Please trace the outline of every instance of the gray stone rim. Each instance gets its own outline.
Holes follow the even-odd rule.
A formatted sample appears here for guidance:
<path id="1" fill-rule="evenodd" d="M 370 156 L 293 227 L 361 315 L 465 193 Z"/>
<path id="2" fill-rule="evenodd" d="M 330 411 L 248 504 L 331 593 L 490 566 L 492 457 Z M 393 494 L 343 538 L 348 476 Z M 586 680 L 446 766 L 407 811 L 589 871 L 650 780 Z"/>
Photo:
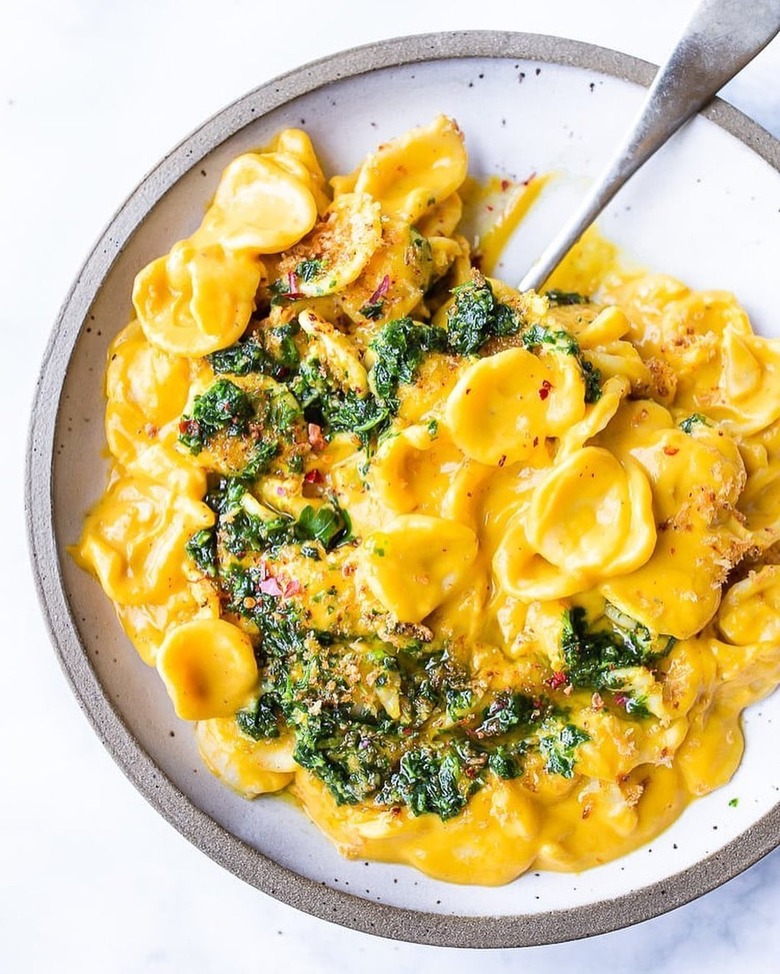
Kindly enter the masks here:
<path id="1" fill-rule="evenodd" d="M 305 65 L 255 89 L 212 117 L 171 151 L 140 183 L 110 222 L 81 269 L 64 302 L 43 358 L 31 412 L 25 475 L 26 524 L 35 583 L 47 628 L 65 676 L 91 725 L 122 771 L 156 810 L 196 847 L 229 871 L 265 893 L 304 912 L 367 933 L 398 940 L 442 946 L 492 948 L 553 944 L 598 935 L 661 915 L 720 886 L 772 851 L 780 841 L 780 803 L 718 852 L 667 879 L 610 900 L 541 914 L 464 916 L 429 913 L 368 901 L 298 875 L 239 840 L 197 807 L 168 778 L 141 747 L 106 694 L 90 664 L 63 585 L 58 539 L 53 528 L 52 465 L 61 391 L 75 344 L 103 279 L 139 225 L 168 189 L 188 170 L 225 139 L 286 102 L 325 85 L 382 68 L 446 59 L 471 58 L 517 59 L 581 67 L 648 87 L 657 67 L 632 56 L 585 43 L 545 35 L 492 31 L 463 31 L 401 37 L 359 47 Z M 702 114 L 733 135 L 780 172 L 780 142 L 736 109 L 717 98 Z"/>

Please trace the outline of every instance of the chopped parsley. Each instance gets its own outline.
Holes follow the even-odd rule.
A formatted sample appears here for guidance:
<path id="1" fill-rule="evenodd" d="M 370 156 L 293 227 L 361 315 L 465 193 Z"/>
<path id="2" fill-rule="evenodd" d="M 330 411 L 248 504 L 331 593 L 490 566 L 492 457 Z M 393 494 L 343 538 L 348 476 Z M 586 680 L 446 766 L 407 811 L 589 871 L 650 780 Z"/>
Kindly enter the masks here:
<path id="1" fill-rule="evenodd" d="M 261 694 L 250 707 L 239 710 L 236 714 L 236 720 L 240 731 L 255 740 L 274 738 L 280 736 L 278 707 L 273 697 L 269 695 Z"/>
<path id="2" fill-rule="evenodd" d="M 261 373 L 277 379 L 282 379 L 298 366 L 299 354 L 294 338 L 300 328 L 295 321 L 269 330 L 265 333 L 261 332 L 254 332 L 230 346 L 210 354 L 207 359 L 216 374 L 230 374 L 242 376 L 252 373 Z"/>
<path id="3" fill-rule="evenodd" d="M 297 278 L 306 283 L 311 282 L 322 275 L 326 267 L 327 262 L 325 258 L 317 259 L 312 258 L 301 261 L 296 267 L 294 272 Z"/>
<path id="4" fill-rule="evenodd" d="M 359 310 L 359 314 L 370 320 L 379 320 L 383 315 L 385 301 L 382 299 L 374 301 L 370 301 L 363 305 Z"/>
<path id="5" fill-rule="evenodd" d="M 700 413 L 693 413 L 679 422 L 679 427 L 685 434 L 692 434 L 694 426 L 698 425 L 709 426 L 711 425 L 708 419 Z"/>
<path id="6" fill-rule="evenodd" d="M 577 292 L 571 292 L 555 289 L 545 291 L 546 296 L 551 304 L 557 306 L 566 306 L 590 303 L 590 298 Z"/>
<path id="7" fill-rule="evenodd" d="M 482 721 L 475 731 L 478 738 L 490 737 L 505 734 L 518 727 L 530 727 L 540 716 L 540 710 L 538 702 L 522 693 L 515 693 L 503 692 L 496 695 L 489 706 L 484 712 Z"/>
<path id="8" fill-rule="evenodd" d="M 207 444 L 218 432 L 223 431 L 230 436 L 239 436 L 247 431 L 249 420 L 254 416 L 254 410 L 249 396 L 228 379 L 220 379 L 204 393 L 195 397 L 191 416 L 184 415 L 180 423 L 179 440 L 195 455 L 199 454 Z"/>
<path id="9" fill-rule="evenodd" d="M 179 426 L 179 441 L 195 455 L 207 448 L 214 454 L 214 465 L 222 472 L 251 481 L 268 470 L 275 459 L 283 455 L 293 460 L 305 436 L 302 412 L 297 402 L 284 386 L 269 378 L 260 380 L 264 385 L 251 392 L 246 391 L 228 378 L 221 377 L 205 392 L 195 397 L 191 414 L 182 416 Z"/>
<path id="10" fill-rule="evenodd" d="M 241 559 L 253 551 L 273 555 L 284 545 L 318 543 L 327 552 L 349 541 L 352 536 L 351 522 L 348 514 L 339 505 L 335 497 L 316 508 L 308 504 L 296 519 L 284 514 L 271 515 L 267 519 L 251 512 L 242 502 L 247 492 L 246 480 L 229 477 L 221 480 L 217 488 L 207 495 L 206 502 L 215 513 L 217 518 L 215 527 L 202 530 L 193 535 L 186 546 L 187 552 L 201 570 L 212 579 L 217 576 L 216 564 L 218 550 Z M 319 550 L 315 547 L 314 551 L 319 558 Z"/>
<path id="11" fill-rule="evenodd" d="M 306 419 L 322 427 L 326 434 L 349 432 L 358 436 L 363 446 L 367 447 L 388 428 L 400 405 L 397 393 L 399 385 L 413 382 L 418 368 L 427 354 L 446 349 L 446 332 L 431 325 L 417 324 L 408 317 L 391 321 L 384 326 L 370 345 L 376 359 L 369 373 L 370 392 L 363 397 L 351 389 L 345 390 L 334 384 L 325 368 L 317 360 L 308 360 L 302 363 L 289 387 L 302 408 Z"/>
<path id="12" fill-rule="evenodd" d="M 471 796 L 484 785 L 487 756 L 463 741 L 435 749 L 425 745 L 408 751 L 401 757 L 398 768 L 387 781 L 377 799 L 379 804 L 407 806 L 414 815 L 431 812 L 446 820 L 456 816 L 462 811 Z"/>
<path id="13" fill-rule="evenodd" d="M 515 335 L 523 324 L 519 311 L 496 299 L 491 283 L 480 274 L 476 274 L 472 280 L 453 289 L 454 302 L 447 312 L 447 333 L 449 349 L 459 355 L 473 355 L 478 353 L 491 338 Z"/>
<path id="14" fill-rule="evenodd" d="M 523 331 L 522 338 L 524 347 L 531 351 L 541 348 L 546 348 L 553 351 L 572 356 L 576 359 L 585 385 L 585 403 L 595 403 L 601 396 L 601 376 L 599 370 L 592 365 L 583 355 L 581 348 L 573 335 L 564 329 L 554 330 L 537 323 Z"/>
<path id="15" fill-rule="evenodd" d="M 216 578 L 217 571 L 216 566 L 216 534 L 213 528 L 206 528 L 194 533 L 186 544 L 186 552 L 203 574 L 210 578 Z"/>
<path id="16" fill-rule="evenodd" d="M 573 724 L 567 723 L 561 727 L 552 729 L 544 733 L 539 740 L 539 747 L 542 754 L 545 758 L 545 770 L 551 774 L 557 774 L 567 778 L 574 777 L 575 753 L 578 746 L 590 739 L 585 731 Z"/>
<path id="17" fill-rule="evenodd" d="M 376 360 L 371 370 L 371 382 L 378 396 L 398 409 L 398 402 L 395 396 L 399 384 L 414 382 L 418 367 L 429 352 L 443 352 L 447 346 L 447 332 L 435 326 L 415 323 L 409 316 L 389 322 L 383 327 L 370 346 L 376 356 Z"/>
<path id="18" fill-rule="evenodd" d="M 581 607 L 574 607 L 564 612 L 561 645 L 567 682 L 573 687 L 604 691 L 615 691 L 615 702 L 624 707 L 626 712 L 638 717 L 647 716 L 649 712 L 643 699 L 627 693 L 619 671 L 634 667 L 648 667 L 671 650 L 675 641 L 672 636 L 654 636 L 648 628 L 608 605 L 604 624 L 594 628 L 589 626 L 585 610 Z"/>

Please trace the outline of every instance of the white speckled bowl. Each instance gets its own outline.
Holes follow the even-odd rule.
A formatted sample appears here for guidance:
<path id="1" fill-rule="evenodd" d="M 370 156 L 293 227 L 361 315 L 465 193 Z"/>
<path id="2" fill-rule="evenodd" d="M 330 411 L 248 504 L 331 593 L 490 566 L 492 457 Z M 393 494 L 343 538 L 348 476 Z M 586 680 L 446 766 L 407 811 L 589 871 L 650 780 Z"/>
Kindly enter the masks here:
<path id="1" fill-rule="evenodd" d="M 780 722 L 780 694 L 748 712 L 746 757 L 731 785 L 698 802 L 652 844 L 621 860 L 580 874 L 530 873 L 509 886 L 493 888 L 445 885 L 404 867 L 345 861 L 293 805 L 276 797 L 248 803 L 229 792 L 202 767 L 189 728 L 177 722 L 159 678 L 135 656 L 99 587 L 70 561 L 65 547 L 77 539 L 84 511 L 101 493 L 105 474 L 102 379 L 107 344 L 129 318 L 131 283 L 137 270 L 193 230 L 225 164 L 237 153 L 265 142 L 282 126 L 303 126 L 311 133 L 329 171 L 347 171 L 378 142 L 444 112 L 456 117 L 465 132 L 473 171 L 522 178 L 535 171 L 560 173 L 508 248 L 497 274 L 517 280 L 595 174 L 637 109 L 654 68 L 629 57 L 579 43 L 534 35 L 475 32 L 413 37 L 379 43 L 311 64 L 253 91 L 206 123 L 178 147 L 146 178 L 110 223 L 68 295 L 45 356 L 31 426 L 27 489 L 29 534 L 41 600 L 62 665 L 93 726 L 124 772 L 173 825 L 217 862 L 266 892 L 309 913 L 384 936 L 435 944 L 492 947 L 548 943 L 589 936 L 649 918 L 701 895 L 747 867 L 778 844 L 780 774 L 773 731 Z M 776 260 L 780 250 L 780 144 L 731 107 L 716 102 L 640 172 L 601 219 L 602 230 L 641 263 L 675 274 L 694 286 L 731 289 L 741 298 L 760 332 L 778 334 Z"/>

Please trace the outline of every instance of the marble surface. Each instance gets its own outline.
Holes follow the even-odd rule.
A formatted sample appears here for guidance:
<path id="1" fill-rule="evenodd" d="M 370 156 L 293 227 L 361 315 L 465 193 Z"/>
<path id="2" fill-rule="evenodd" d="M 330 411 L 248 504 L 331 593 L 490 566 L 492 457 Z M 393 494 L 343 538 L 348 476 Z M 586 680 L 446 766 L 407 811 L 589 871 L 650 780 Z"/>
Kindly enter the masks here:
<path id="1" fill-rule="evenodd" d="M 0 362 L 7 472 L 0 485 L 7 516 L 1 565 L 5 631 L 2 674 L 3 795 L 0 812 L 0 971 L 16 974 L 49 970 L 95 974 L 253 971 L 280 966 L 287 972 L 394 972 L 418 967 L 455 974 L 481 964 L 498 972 L 521 966 L 530 974 L 567 970 L 588 974 L 611 965 L 637 973 L 775 972 L 780 941 L 780 851 L 696 902 L 649 922 L 584 942 L 524 950 L 458 951 L 395 943 L 346 930 L 296 912 L 236 880 L 198 852 L 153 811 L 124 778 L 85 722 L 58 666 L 42 622 L 28 565 L 22 494 L 27 413 L 44 348 L 57 310 L 95 237 L 141 176 L 200 121 L 257 84 L 312 58 L 385 37 L 442 29 L 509 29 L 562 35 L 613 47 L 658 63 L 694 5 L 690 0 L 546 0 L 544 4 L 505 0 L 479 6 L 468 0 L 394 0 L 393 7 L 334 0 L 326 7 L 303 0 L 294 5 L 234 0 L 114 0 L 5 0 L 0 38 L 0 295 L 0 316 L 7 345 Z M 780 39 L 757 58 L 723 94 L 780 138 Z"/>

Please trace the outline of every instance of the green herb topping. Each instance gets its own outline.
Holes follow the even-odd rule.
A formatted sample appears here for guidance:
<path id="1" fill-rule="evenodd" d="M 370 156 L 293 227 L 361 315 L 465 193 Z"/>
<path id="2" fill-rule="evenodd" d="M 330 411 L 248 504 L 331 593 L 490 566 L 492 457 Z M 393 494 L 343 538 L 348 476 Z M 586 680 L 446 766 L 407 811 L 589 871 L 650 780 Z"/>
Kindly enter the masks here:
<path id="1" fill-rule="evenodd" d="M 447 318 L 448 343 L 451 350 L 460 355 L 476 355 L 490 339 L 516 334 L 523 324 L 519 311 L 496 299 L 491 283 L 478 273 L 472 280 L 453 289 L 454 303 L 448 311 Z"/>
<path id="2" fill-rule="evenodd" d="M 599 371 L 584 357 L 581 349 L 574 336 L 564 329 L 554 330 L 539 324 L 534 324 L 522 332 L 522 339 L 524 347 L 531 351 L 541 348 L 546 348 L 553 351 L 572 356 L 576 359 L 585 384 L 585 403 L 595 403 L 601 396 L 601 376 Z"/>

